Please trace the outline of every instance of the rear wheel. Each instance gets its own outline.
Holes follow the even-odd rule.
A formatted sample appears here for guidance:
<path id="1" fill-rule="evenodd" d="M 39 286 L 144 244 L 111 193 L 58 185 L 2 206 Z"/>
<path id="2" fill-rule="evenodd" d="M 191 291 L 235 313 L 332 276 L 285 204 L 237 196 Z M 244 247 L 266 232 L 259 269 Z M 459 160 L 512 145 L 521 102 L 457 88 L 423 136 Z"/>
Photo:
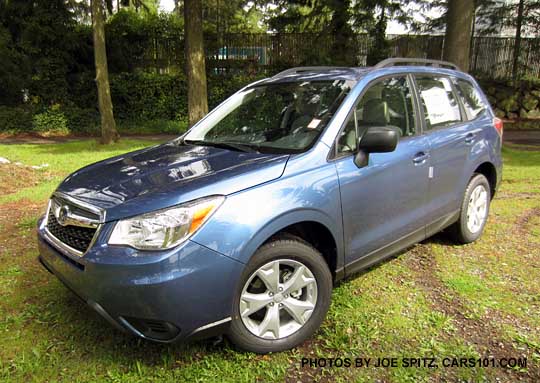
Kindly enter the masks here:
<path id="1" fill-rule="evenodd" d="M 489 212 L 491 196 L 491 192 L 489 183 L 485 176 L 481 174 L 475 174 L 471 179 L 466 189 L 461 207 L 460 217 L 458 221 L 452 226 L 451 231 L 455 240 L 463 244 L 470 243 L 476 240 L 482 235 L 487 219 Z"/>
<path id="2" fill-rule="evenodd" d="M 319 252 L 307 243 L 298 238 L 292 238 L 275 240 L 261 247 L 247 266 L 233 303 L 233 317 L 229 333 L 229 337 L 236 345 L 245 350 L 260 353 L 274 352 L 289 349 L 303 342 L 315 332 L 323 321 L 329 306 L 331 297 L 332 281 L 330 272 L 325 261 Z"/>

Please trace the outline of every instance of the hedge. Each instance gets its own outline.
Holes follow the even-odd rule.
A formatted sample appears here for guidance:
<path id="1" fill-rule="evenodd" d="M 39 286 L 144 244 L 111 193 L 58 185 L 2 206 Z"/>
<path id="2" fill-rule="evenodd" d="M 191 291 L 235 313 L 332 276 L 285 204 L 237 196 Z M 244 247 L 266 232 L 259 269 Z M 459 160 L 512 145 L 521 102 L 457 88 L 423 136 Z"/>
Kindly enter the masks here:
<path id="1" fill-rule="evenodd" d="M 110 76 L 111 92 L 115 118 L 121 132 L 136 133 L 178 133 L 184 131 L 187 126 L 187 85 L 183 74 L 160 74 L 145 72 L 114 74 Z M 67 104 L 40 105 L 38 101 L 17 107 L 0 106 L 0 132 L 14 133 L 21 132 L 58 133 L 70 133 L 95 135 L 99 133 L 99 114 L 97 108 L 97 94 L 93 74 L 87 72 L 70 79 L 70 98 Z M 211 110 L 227 97 L 245 85 L 261 77 L 238 75 L 232 76 L 208 75 L 208 102 Z"/>
<path id="2" fill-rule="evenodd" d="M 151 72 L 128 73 L 112 74 L 110 79 L 115 118 L 120 131 L 124 133 L 180 133 L 187 128 L 187 84 L 183 74 L 159 74 Z M 64 104 L 43 105 L 31 98 L 29 102 L 21 106 L 0 106 L 0 132 L 14 133 L 21 132 L 33 132 L 62 134 L 67 133 L 94 135 L 99 134 L 99 113 L 97 109 L 97 95 L 93 73 L 86 72 L 70 79 L 69 101 Z M 480 82 L 498 116 L 510 119 L 523 118 L 540 118 L 540 81 L 521 81 L 517 88 L 508 82 L 481 80 Z M 210 110 L 243 86 L 260 78 L 261 75 L 239 75 L 229 76 L 208 74 L 208 100 Z"/>
<path id="3" fill-rule="evenodd" d="M 33 112 L 32 108 L 26 107 L 12 107 L 4 106 L 0 105 L 0 132 L 20 132 L 31 131 L 33 128 L 32 122 L 33 118 Z"/>

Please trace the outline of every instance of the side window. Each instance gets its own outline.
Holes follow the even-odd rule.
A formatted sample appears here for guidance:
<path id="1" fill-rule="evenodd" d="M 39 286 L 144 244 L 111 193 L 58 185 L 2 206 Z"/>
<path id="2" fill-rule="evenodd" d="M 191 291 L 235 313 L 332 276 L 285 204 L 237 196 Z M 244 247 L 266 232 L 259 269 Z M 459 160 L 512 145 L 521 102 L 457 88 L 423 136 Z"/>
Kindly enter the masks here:
<path id="1" fill-rule="evenodd" d="M 479 116 L 486 108 L 486 106 L 482 100 L 480 94 L 476 88 L 469 82 L 465 80 L 459 79 L 454 79 L 454 83 L 456 86 L 458 94 L 462 101 L 468 120 L 472 120 Z"/>
<path id="2" fill-rule="evenodd" d="M 422 105 L 424 109 L 427 128 L 428 130 L 436 128 L 443 127 L 462 121 L 461 115 L 458 102 L 454 94 L 450 80 L 445 77 L 437 77 L 418 75 L 416 79 Z"/>
<path id="3" fill-rule="evenodd" d="M 402 136 L 413 136 L 416 132 L 415 115 L 410 87 L 406 76 L 386 78 L 372 85 L 364 94 L 356 106 L 338 140 L 338 152 L 343 153 L 352 152 L 356 151 L 358 138 L 362 136 L 365 130 L 371 126 L 394 126 L 399 128 Z"/>

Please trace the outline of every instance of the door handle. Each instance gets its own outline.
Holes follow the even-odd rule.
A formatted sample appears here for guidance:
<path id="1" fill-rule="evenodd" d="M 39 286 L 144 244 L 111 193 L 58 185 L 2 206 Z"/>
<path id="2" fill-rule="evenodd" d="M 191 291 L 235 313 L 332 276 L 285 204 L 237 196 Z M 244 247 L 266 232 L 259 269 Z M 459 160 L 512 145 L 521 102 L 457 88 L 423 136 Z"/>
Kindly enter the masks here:
<path id="1" fill-rule="evenodd" d="M 413 158 L 413 163 L 416 164 L 421 164 L 425 162 L 429 157 L 429 154 L 424 152 L 418 152 Z"/>
<path id="2" fill-rule="evenodd" d="M 474 140 L 476 135 L 473 133 L 468 133 L 465 137 L 465 142 L 468 144 L 472 143 Z"/>

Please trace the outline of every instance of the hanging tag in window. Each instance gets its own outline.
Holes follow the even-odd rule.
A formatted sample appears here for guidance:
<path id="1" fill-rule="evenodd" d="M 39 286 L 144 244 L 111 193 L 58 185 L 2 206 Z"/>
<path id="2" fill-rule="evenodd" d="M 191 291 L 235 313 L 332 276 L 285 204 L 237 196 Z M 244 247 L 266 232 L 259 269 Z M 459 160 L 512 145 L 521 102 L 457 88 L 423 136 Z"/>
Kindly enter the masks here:
<path id="1" fill-rule="evenodd" d="M 311 120 L 311 121 L 307 126 L 308 129 L 316 129 L 319 125 L 321 121 L 322 120 L 318 119 L 315 118 Z"/>

